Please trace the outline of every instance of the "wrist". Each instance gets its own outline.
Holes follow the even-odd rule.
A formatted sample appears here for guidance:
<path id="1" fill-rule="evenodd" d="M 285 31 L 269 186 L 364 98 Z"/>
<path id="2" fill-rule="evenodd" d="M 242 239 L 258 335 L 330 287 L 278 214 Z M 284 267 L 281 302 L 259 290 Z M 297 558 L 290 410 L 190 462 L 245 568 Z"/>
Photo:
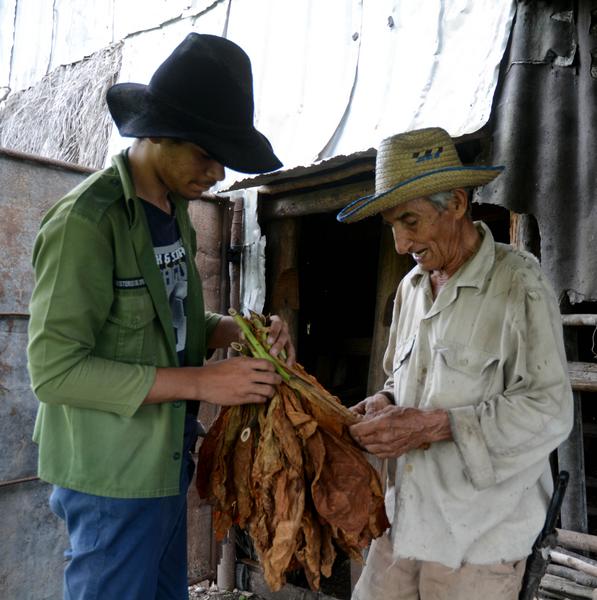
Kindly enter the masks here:
<path id="1" fill-rule="evenodd" d="M 391 391 L 387 390 L 383 390 L 376 392 L 375 396 L 382 396 L 386 398 L 391 404 L 395 404 L 395 399 L 394 395 Z"/>
<path id="2" fill-rule="evenodd" d="M 429 413 L 428 442 L 430 443 L 442 441 L 448 441 L 453 439 L 448 412 L 442 409 L 430 410 Z"/>

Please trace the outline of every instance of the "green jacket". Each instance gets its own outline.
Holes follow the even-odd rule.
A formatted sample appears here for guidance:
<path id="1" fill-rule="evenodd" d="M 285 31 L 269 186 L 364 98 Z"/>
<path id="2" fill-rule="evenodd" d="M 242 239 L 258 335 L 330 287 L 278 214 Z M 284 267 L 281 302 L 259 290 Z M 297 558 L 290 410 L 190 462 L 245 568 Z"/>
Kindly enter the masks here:
<path id="1" fill-rule="evenodd" d="M 155 497 L 179 494 L 185 401 L 146 405 L 141 404 L 154 383 L 156 368 L 178 366 L 171 315 L 162 278 L 157 266 L 144 211 L 136 196 L 124 152 L 114 157 L 112 166 L 89 177 L 55 205 L 44 218 L 34 246 L 33 261 L 36 282 L 30 305 L 28 360 L 32 387 L 40 402 L 33 438 L 39 445 L 39 478 L 60 486 L 92 494 L 115 497 Z M 190 222 L 185 200 L 174 198 L 178 223 L 188 259 L 188 276 L 186 365 L 203 365 L 207 341 L 220 317 L 205 312 L 201 284 L 193 259 L 196 253 L 196 234 Z"/>

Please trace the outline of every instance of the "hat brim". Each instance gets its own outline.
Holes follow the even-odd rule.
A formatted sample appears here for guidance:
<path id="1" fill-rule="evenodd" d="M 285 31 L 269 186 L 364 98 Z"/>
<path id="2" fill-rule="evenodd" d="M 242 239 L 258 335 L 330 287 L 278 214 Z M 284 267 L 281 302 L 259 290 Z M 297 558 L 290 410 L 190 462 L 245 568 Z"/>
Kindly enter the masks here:
<path id="1" fill-rule="evenodd" d="M 248 128 L 229 127 L 184 112 L 153 95 L 146 85 L 133 83 L 120 83 L 109 88 L 106 98 L 109 110 L 121 135 L 125 137 L 165 137 L 179 139 L 199 145 L 223 165 L 239 172 L 252 174 L 270 172 L 278 169 L 283 165 L 274 153 L 271 145 L 265 136 L 252 126 Z"/>
<path id="2" fill-rule="evenodd" d="M 500 174 L 504 170 L 504 166 L 470 166 L 468 167 L 445 167 L 405 180 L 383 192 L 359 198 L 346 206 L 337 214 L 337 220 L 344 223 L 356 222 L 413 199 L 424 197 L 440 192 L 460 188 L 474 187 L 487 184 Z"/>

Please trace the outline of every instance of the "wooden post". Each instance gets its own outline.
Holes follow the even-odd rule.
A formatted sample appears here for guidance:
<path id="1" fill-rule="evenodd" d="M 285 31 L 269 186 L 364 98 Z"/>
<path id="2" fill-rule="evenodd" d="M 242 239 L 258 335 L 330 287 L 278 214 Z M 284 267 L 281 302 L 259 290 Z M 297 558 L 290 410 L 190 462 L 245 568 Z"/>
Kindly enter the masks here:
<path id="1" fill-rule="evenodd" d="M 230 291 L 229 306 L 234 309 L 238 310 L 240 306 L 240 269 L 242 253 L 243 235 L 242 229 L 243 225 L 243 208 L 244 204 L 242 198 L 237 198 L 234 203 L 231 227 L 229 264 L 230 284 Z"/>
<path id="2" fill-rule="evenodd" d="M 278 315 L 287 322 L 293 344 L 297 345 L 298 335 L 299 289 L 298 274 L 298 249 L 300 226 L 300 220 L 296 218 L 283 218 L 270 221 L 265 224 L 266 240 L 266 277 L 267 283 L 266 304 L 268 312 Z"/>
<path id="3" fill-rule="evenodd" d="M 393 238 L 390 228 L 383 227 L 381 233 L 378 269 L 375 316 L 374 327 L 368 378 L 367 393 L 371 394 L 383 387 L 386 377 L 383 370 L 383 358 L 388 340 L 393 310 L 393 303 L 397 287 L 400 281 L 413 265 L 412 259 L 405 255 L 398 255 L 395 250 Z"/>
<path id="4" fill-rule="evenodd" d="M 558 449 L 558 467 L 569 472 L 570 477 L 566 493 L 561 510 L 561 525 L 563 529 L 587 533 L 588 529 L 587 504 L 586 493 L 583 432 L 581 395 L 576 390 L 573 394 L 574 408 L 574 416 L 573 427 L 569 437 Z M 564 339 L 567 357 L 569 361 L 578 360 L 577 333 L 575 329 L 566 326 L 564 330 Z"/>
<path id="5" fill-rule="evenodd" d="M 518 249 L 527 251 L 534 255 L 540 260 L 541 255 L 540 248 L 540 233 L 536 219 L 531 215 L 511 212 L 510 219 L 510 242 L 512 246 Z"/>

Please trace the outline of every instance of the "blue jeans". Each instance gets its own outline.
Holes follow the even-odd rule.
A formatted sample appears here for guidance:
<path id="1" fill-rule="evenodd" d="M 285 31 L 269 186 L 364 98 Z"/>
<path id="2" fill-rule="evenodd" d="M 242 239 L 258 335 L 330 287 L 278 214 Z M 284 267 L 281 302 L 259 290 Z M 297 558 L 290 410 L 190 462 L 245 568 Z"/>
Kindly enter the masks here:
<path id="1" fill-rule="evenodd" d="M 181 493 L 177 496 L 135 499 L 122 499 L 91 495 L 55 486 L 50 497 L 50 507 L 55 514 L 65 521 L 69 535 L 71 548 L 64 554 L 69 560 L 64 575 L 64 600 L 188 600 L 187 567 L 186 492 L 194 471 L 194 464 L 191 453 L 197 440 L 195 417 L 187 417 L 181 475 Z"/>

